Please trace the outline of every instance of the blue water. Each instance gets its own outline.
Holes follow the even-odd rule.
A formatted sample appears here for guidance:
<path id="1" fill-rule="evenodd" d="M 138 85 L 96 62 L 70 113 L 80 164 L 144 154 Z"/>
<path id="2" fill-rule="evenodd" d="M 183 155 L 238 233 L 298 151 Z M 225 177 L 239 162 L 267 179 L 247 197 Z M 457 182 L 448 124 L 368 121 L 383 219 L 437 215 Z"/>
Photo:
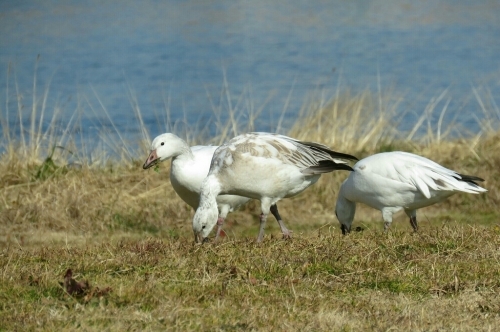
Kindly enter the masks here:
<path id="1" fill-rule="evenodd" d="M 482 117 L 481 108 L 472 91 L 473 86 L 493 104 L 500 104 L 500 1 L 388 1 L 384 0 L 332 1 L 311 0 L 303 1 L 117 1 L 67 1 L 0 1 L 0 107 L 2 119 L 7 119 L 13 129 L 19 121 L 16 83 L 21 96 L 25 122 L 31 111 L 35 65 L 38 101 L 48 87 L 47 110 L 61 109 L 61 127 L 78 110 L 83 128 L 115 125 L 119 131 L 134 133 L 139 130 L 131 100 L 136 99 L 151 135 L 189 125 L 203 125 L 213 132 L 212 113 L 219 108 L 224 119 L 230 107 L 244 113 L 261 111 L 256 130 L 276 130 L 282 111 L 286 112 L 284 131 L 311 96 L 332 98 L 337 87 L 355 92 L 367 90 L 403 99 L 397 109 L 406 115 L 400 125 L 405 130 L 411 128 L 430 100 L 448 89 L 446 96 L 437 108 L 439 112 L 450 97 L 446 121 L 455 120 L 474 132 L 481 130 L 476 119 Z M 104 114 L 105 108 L 111 120 Z"/>

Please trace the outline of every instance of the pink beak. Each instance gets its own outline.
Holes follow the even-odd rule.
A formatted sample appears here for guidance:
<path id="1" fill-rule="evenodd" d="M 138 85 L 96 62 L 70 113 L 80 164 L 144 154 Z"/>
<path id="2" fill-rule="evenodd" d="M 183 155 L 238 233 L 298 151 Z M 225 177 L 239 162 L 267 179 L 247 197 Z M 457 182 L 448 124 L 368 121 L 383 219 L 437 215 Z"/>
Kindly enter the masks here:
<path id="1" fill-rule="evenodd" d="M 152 150 L 149 155 L 143 166 L 143 169 L 147 169 L 155 164 L 155 161 L 158 160 L 156 149 L 154 150 Z"/>

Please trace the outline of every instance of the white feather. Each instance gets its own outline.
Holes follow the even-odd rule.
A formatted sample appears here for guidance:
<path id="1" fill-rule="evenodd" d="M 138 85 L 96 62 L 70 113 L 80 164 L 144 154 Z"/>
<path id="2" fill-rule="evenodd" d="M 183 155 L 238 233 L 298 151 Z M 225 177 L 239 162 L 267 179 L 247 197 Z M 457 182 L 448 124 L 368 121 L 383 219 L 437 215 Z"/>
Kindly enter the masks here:
<path id="1" fill-rule="evenodd" d="M 463 192 L 476 194 L 488 191 L 472 182 L 462 181 L 461 175 L 454 171 L 446 168 L 426 158 L 414 154 L 403 152 L 389 152 L 376 154 L 361 160 L 354 165 L 354 170 L 342 185 L 337 199 L 336 212 L 339 221 L 350 228 L 354 214 L 356 202 L 365 204 L 381 211 L 387 228 L 392 221 L 392 214 L 403 208 L 410 218 L 414 217 L 416 230 L 416 210 L 420 208 L 434 204 L 443 200 L 457 192 Z"/>
<path id="2" fill-rule="evenodd" d="M 152 163 L 165 160 L 172 158 L 170 173 L 171 184 L 178 195 L 188 204 L 194 209 L 198 208 L 200 197 L 200 191 L 202 182 L 208 174 L 213 155 L 218 146 L 194 146 L 190 148 L 186 142 L 174 134 L 166 133 L 155 138 L 152 143 L 150 155 L 144 165 L 144 168 L 149 167 Z M 217 206 L 220 218 L 225 219 L 228 213 L 235 210 L 250 200 L 250 198 L 232 195 L 221 195 L 217 197 Z"/>
<path id="3" fill-rule="evenodd" d="M 267 133 L 248 133 L 234 138 L 218 148 L 214 154 L 209 174 L 202 185 L 201 202 L 193 220 L 193 231 L 203 238 L 207 237 L 215 223 L 213 210 L 214 206 L 213 201 L 215 195 L 220 193 L 238 195 L 254 198 L 261 201 L 261 224 L 258 241 L 262 240 L 265 222 L 268 214 L 279 200 L 299 194 L 318 180 L 322 173 L 329 172 L 338 169 L 350 169 L 343 160 L 334 156 L 339 156 L 352 161 L 355 157 L 335 152 L 320 144 L 316 143 L 301 142 L 286 136 Z M 288 237 L 290 232 L 277 216 L 284 237 Z"/>

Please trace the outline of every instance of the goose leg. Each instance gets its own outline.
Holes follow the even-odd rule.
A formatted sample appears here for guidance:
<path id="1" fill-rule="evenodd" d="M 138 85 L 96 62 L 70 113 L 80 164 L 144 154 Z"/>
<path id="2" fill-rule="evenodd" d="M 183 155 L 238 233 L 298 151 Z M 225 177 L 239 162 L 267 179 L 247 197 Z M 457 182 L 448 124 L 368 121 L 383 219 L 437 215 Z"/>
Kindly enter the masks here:
<path id="1" fill-rule="evenodd" d="M 219 216 L 217 220 L 217 228 L 215 240 L 218 240 L 220 236 L 221 232 L 223 232 L 222 227 L 225 220 L 225 218 Z"/>
<path id="2" fill-rule="evenodd" d="M 216 233 L 215 240 L 218 240 L 222 235 L 222 237 L 226 235 L 222 228 L 224 223 L 227 216 L 230 211 L 230 206 L 226 204 L 221 204 L 217 207 L 219 208 L 219 213 L 217 221 L 217 229 Z"/>
<path id="3" fill-rule="evenodd" d="M 416 218 L 416 216 L 410 216 L 410 223 L 415 233 L 416 232 L 418 231 L 418 226 Z"/>
<path id="4" fill-rule="evenodd" d="M 392 222 L 392 217 L 393 211 L 388 209 L 382 209 L 382 214 L 384 222 L 384 232 L 387 233 Z"/>
<path id="5" fill-rule="evenodd" d="M 257 240 L 257 242 L 262 242 L 264 234 L 264 230 L 267 218 L 267 214 L 261 213 L 260 216 L 260 225 L 259 234 Z"/>
<path id="6" fill-rule="evenodd" d="M 416 210 L 405 210 L 405 212 L 409 218 L 410 223 L 415 233 L 416 232 L 418 231 L 418 226 L 416 216 Z"/>
<path id="7" fill-rule="evenodd" d="M 290 239 L 292 231 L 288 230 L 284 224 L 279 214 L 278 209 L 276 204 L 273 204 L 270 208 L 270 210 L 273 215 L 276 219 L 281 229 L 283 236 L 284 239 Z"/>

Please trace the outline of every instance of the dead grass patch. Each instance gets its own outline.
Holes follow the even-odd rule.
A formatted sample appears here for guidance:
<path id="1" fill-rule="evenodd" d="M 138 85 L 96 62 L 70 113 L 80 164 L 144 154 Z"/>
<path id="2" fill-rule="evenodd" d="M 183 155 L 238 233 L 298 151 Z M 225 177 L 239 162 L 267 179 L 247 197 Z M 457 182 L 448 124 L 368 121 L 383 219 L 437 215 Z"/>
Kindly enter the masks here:
<path id="1" fill-rule="evenodd" d="M 362 230 L 343 237 L 333 213 L 337 190 L 348 173 L 337 172 L 323 176 L 317 184 L 299 196 L 280 202 L 280 214 L 294 234 L 292 241 L 283 241 L 276 223 L 270 220 L 264 242 L 259 245 L 254 242 L 258 229 L 258 204 L 250 203 L 240 211 L 230 214 L 225 226 L 227 237 L 223 242 L 199 246 L 193 244 L 191 225 L 193 210 L 177 197 L 168 180 L 168 163 L 161 164 L 160 172 L 144 171 L 140 166 L 147 153 L 131 157 L 131 151 L 124 152 L 119 160 L 106 160 L 106 154 L 94 153 L 95 159 L 80 158 L 81 163 L 74 164 L 67 148 L 53 148 L 56 138 L 45 142 L 41 129 L 17 142 L 9 141 L 0 160 L 0 330 L 193 330 L 235 331 L 356 330 L 491 330 L 500 324 L 500 301 L 496 295 L 500 288 L 499 248 L 500 244 L 499 193 L 500 134 L 491 129 L 471 138 L 443 139 L 445 130 L 430 128 L 424 138 L 417 138 L 414 133 L 397 133 L 392 130 L 397 101 L 375 100 L 368 92 L 357 96 L 346 95 L 308 106 L 288 135 L 301 139 L 322 142 L 337 150 L 363 157 L 376 152 L 400 149 L 421 154 L 462 173 L 483 176 L 488 193 L 484 195 L 456 195 L 444 202 L 419 211 L 421 231 L 413 235 L 405 216 L 397 216 L 389 234 L 383 234 L 380 212 L 364 207 L 358 208 L 354 226 Z M 214 143 L 254 127 L 252 123 L 240 124 L 237 116 L 232 116 L 227 124 L 221 124 Z M 73 272 L 67 280 L 88 281 L 89 290 L 77 297 L 62 286 L 68 268 Z"/>

